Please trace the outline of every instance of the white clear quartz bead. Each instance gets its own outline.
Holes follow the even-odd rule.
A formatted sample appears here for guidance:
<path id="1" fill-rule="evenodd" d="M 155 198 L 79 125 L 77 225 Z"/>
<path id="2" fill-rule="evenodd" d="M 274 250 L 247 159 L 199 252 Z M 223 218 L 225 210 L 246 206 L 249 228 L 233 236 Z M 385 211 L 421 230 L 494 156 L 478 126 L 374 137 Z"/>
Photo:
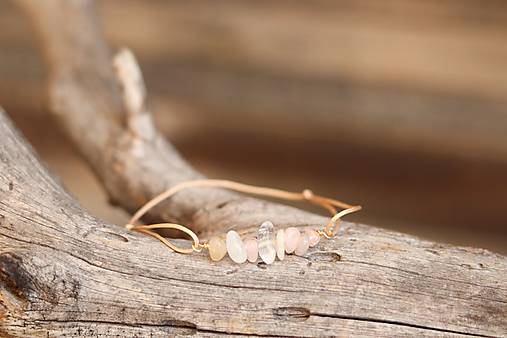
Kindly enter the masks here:
<path id="1" fill-rule="evenodd" d="M 276 257 L 276 251 L 275 244 L 273 236 L 274 228 L 273 223 L 269 221 L 264 221 L 261 225 L 258 231 L 258 250 L 260 258 L 267 264 L 272 264 Z"/>
<path id="2" fill-rule="evenodd" d="M 239 264 L 244 263 L 247 259 L 247 251 L 245 245 L 241 239 L 240 235 L 236 231 L 232 230 L 227 233 L 226 238 L 226 245 L 229 256 L 234 262 Z"/>

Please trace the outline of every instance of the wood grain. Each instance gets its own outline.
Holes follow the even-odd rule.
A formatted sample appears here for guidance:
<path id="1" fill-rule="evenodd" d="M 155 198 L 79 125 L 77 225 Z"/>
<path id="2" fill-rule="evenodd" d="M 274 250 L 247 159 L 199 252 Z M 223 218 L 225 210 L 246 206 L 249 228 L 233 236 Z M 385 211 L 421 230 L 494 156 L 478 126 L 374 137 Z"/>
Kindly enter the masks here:
<path id="1" fill-rule="evenodd" d="M 211 175 L 295 189 L 310 186 L 323 193 L 368 204 L 368 211 L 360 221 L 389 227 L 396 225 L 425 236 L 437 234 L 438 240 L 483 245 L 504 252 L 501 246 L 455 237 L 464 227 L 485 233 L 501 242 L 506 238 L 503 201 L 507 198 L 506 162 L 506 90 L 503 78 L 506 30 L 503 1 L 494 1 L 485 6 L 479 1 L 387 1 L 380 3 L 374 1 L 351 2 L 347 1 L 274 1 L 259 3 L 253 1 L 185 2 L 152 1 L 141 3 L 129 0 L 100 2 L 96 12 L 112 46 L 131 46 L 139 59 L 148 83 L 150 104 L 159 128 L 197 167 Z M 0 101 L 13 114 L 46 119 L 44 80 L 45 69 L 34 47 L 33 34 L 12 3 L 0 3 L 0 37 L 3 47 L 0 53 Z M 336 46 L 341 47 L 338 54 L 323 55 Z M 295 173 L 299 176 L 272 174 L 279 170 Z M 326 41 L 348 41 L 348 45 L 331 44 Z M 354 60 L 361 66 L 348 67 L 346 62 Z M 89 96 L 101 97 L 102 87 Z M 416 222 L 421 229 L 432 230 L 414 231 Z M 439 229 L 447 229 L 445 237 Z"/>
<path id="2" fill-rule="evenodd" d="M 204 254 L 182 255 L 170 252 L 156 241 L 92 217 L 75 202 L 45 170 L 5 116 L 0 114 L 0 189 L 0 261 L 1 329 L 3 334 L 13 336 L 57 336 L 69 331 L 77 336 L 174 335 L 233 335 L 310 337 L 319 336 L 502 336 L 507 334 L 507 258 L 485 250 L 450 246 L 421 240 L 414 237 L 359 224 L 345 223 L 336 239 L 324 242 L 304 257 L 288 257 L 285 261 L 269 266 L 258 264 L 235 265 L 229 259 L 213 264 Z M 148 110 L 127 114 L 111 65 L 107 46 L 97 27 L 91 2 L 82 0 L 67 1 L 50 0 L 43 2 L 20 1 L 30 14 L 41 36 L 51 68 L 50 103 L 53 112 L 100 178 L 113 201 L 130 211 L 167 186 L 190 178 L 201 177 L 154 128 Z M 233 228 L 243 233 L 250 232 L 267 218 L 280 227 L 325 224 L 326 218 L 289 207 L 244 197 L 217 189 L 193 189 L 180 194 L 151 214 L 152 218 L 183 221 L 203 236 Z"/>
<path id="3" fill-rule="evenodd" d="M 292 256 L 271 266 L 250 264 L 236 265 L 228 259 L 213 264 L 204 254 L 182 255 L 170 252 L 154 240 L 93 218 L 72 199 L 46 171 L 3 113 L 0 113 L 0 193 L 0 332 L 7 337 L 76 335 L 111 337 L 115 336 L 152 335 L 156 337 L 171 335 L 220 336 L 224 335 L 313 337 L 318 336 L 361 336 L 366 337 L 397 336 L 503 336 L 507 334 L 507 258 L 484 250 L 443 245 L 359 224 L 345 223 L 337 239 L 322 242 L 305 257 Z M 287 226 L 281 213 L 291 211 L 262 209 L 258 216 L 271 219 L 279 226 Z M 295 211 L 291 225 L 304 225 L 325 219 Z M 242 209 L 232 207 L 226 212 L 236 218 L 247 218 Z M 243 206 L 259 211 L 256 202 L 247 202 Z M 209 218 L 215 212 L 208 210 Z"/>

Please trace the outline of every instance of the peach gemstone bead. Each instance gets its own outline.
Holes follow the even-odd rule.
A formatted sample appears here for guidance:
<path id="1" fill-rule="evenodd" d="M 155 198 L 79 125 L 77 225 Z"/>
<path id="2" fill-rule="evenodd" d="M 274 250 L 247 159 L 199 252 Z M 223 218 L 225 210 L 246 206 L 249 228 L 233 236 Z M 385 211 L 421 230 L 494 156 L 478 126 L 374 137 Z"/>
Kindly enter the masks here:
<path id="1" fill-rule="evenodd" d="M 311 247 L 315 247 L 313 246 L 317 245 L 320 240 L 320 236 L 319 235 L 315 230 L 311 229 L 306 229 L 305 232 L 308 235 L 309 239 L 309 246 Z"/>
<path id="2" fill-rule="evenodd" d="M 305 233 L 300 236 L 297 246 L 295 250 L 295 254 L 299 256 L 302 256 L 308 251 L 309 247 L 309 238 L 307 234 Z"/>
<path id="3" fill-rule="evenodd" d="M 296 249 L 299 239 L 301 235 L 298 229 L 294 227 L 290 227 L 286 229 L 285 230 L 285 249 L 286 253 L 292 253 Z"/>
<path id="4" fill-rule="evenodd" d="M 227 252 L 227 250 L 225 242 L 222 238 L 216 237 L 212 237 L 208 242 L 208 247 L 210 258 L 214 261 L 220 261 L 224 257 Z"/>
<path id="5" fill-rule="evenodd" d="M 283 229 L 277 230 L 275 242 L 276 252 L 276 253 L 279 260 L 283 260 L 285 256 L 285 234 Z"/>
<path id="6" fill-rule="evenodd" d="M 247 252 L 247 260 L 252 263 L 256 263 L 258 256 L 258 249 L 257 240 L 253 238 L 245 240 L 245 245 Z"/>

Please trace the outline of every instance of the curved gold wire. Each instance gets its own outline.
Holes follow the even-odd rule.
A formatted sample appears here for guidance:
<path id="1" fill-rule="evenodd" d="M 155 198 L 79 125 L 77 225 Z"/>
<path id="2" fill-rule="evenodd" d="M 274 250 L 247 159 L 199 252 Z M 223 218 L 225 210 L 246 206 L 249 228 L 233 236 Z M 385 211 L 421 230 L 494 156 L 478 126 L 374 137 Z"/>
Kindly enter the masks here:
<path id="1" fill-rule="evenodd" d="M 163 223 L 147 225 L 133 225 L 151 209 L 166 199 L 172 196 L 178 192 L 185 189 L 197 187 L 207 187 L 224 188 L 244 193 L 255 195 L 272 197 L 292 201 L 307 201 L 311 203 L 322 207 L 329 211 L 333 216 L 329 222 L 319 233 L 327 238 L 332 238 L 337 234 L 341 217 L 354 212 L 361 210 L 361 206 L 353 206 L 338 200 L 332 199 L 314 194 L 311 190 L 306 189 L 301 192 L 292 192 L 271 188 L 255 186 L 226 180 L 206 179 L 201 180 L 185 181 L 174 186 L 161 193 L 148 202 L 135 213 L 126 225 L 127 229 L 138 231 L 149 235 L 158 239 L 169 248 L 180 253 L 190 253 L 194 251 L 200 251 L 206 247 L 206 243 L 200 243 L 198 236 L 191 230 L 183 225 L 172 223 Z M 190 236 L 193 241 L 192 248 L 182 248 L 175 245 L 154 231 L 151 231 L 155 229 L 173 229 L 181 231 Z M 345 209 L 337 213 L 337 208 Z"/>
<path id="2" fill-rule="evenodd" d="M 351 213 L 356 212 L 362 209 L 362 207 L 360 206 L 353 206 L 353 207 L 345 209 L 339 212 L 332 217 L 330 221 L 323 230 L 327 238 L 330 238 L 335 237 L 339 229 L 339 226 L 341 221 L 341 217 Z"/>
<path id="3" fill-rule="evenodd" d="M 162 223 L 146 225 L 132 225 L 130 222 L 128 227 L 129 229 L 147 234 L 158 239 L 165 245 L 174 251 L 180 253 L 186 254 L 201 250 L 201 245 L 199 239 L 195 233 L 191 230 L 183 225 L 172 223 Z M 181 231 L 185 233 L 191 237 L 193 241 L 192 248 L 181 248 L 172 243 L 162 236 L 155 232 L 150 230 L 155 229 L 173 229 Z"/>

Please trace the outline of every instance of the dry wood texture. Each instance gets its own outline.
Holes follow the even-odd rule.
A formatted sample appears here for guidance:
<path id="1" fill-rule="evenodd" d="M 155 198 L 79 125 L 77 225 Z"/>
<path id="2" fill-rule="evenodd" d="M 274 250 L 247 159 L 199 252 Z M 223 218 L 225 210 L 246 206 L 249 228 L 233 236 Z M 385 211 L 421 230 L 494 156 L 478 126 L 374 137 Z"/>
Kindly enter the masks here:
<path id="1" fill-rule="evenodd" d="M 291 257 L 274 265 L 252 264 L 236 265 L 227 259 L 213 264 L 204 254 L 186 255 L 172 253 L 152 239 L 103 222 L 91 216 L 74 201 L 46 171 L 3 113 L 0 113 L 0 321 L 3 336 L 58 336 L 66 334 L 80 336 L 186 335 L 319 336 L 501 336 L 507 334 L 507 258 L 484 250 L 448 246 L 358 224 L 345 223 L 336 239 L 323 242 L 305 257 Z M 129 78 L 114 76 L 107 47 L 97 27 L 91 1 L 22 1 L 33 19 L 51 65 L 50 108 L 100 178 L 114 202 L 130 211 L 161 190 L 179 181 L 202 176 L 188 165 L 154 127 L 146 107 L 122 101 L 120 85 L 128 86 Z M 246 233 L 266 218 L 281 227 L 324 224 L 325 218 L 292 208 L 244 197 L 217 189 L 194 189 L 179 194 L 162 208 L 156 209 L 150 217 L 181 220 L 202 234 L 233 228 Z"/>
<path id="2" fill-rule="evenodd" d="M 65 334 L 80 336 L 184 335 L 207 336 L 235 335 L 312 337 L 317 336 L 507 336 L 507 258 L 489 251 L 438 244 L 360 224 L 344 223 L 337 238 L 321 243 L 305 257 L 292 256 L 273 265 L 251 264 L 236 265 L 227 259 L 213 264 L 204 254 L 184 255 L 169 252 L 155 240 L 100 221 L 83 210 L 46 171 L 3 113 L 0 113 L 0 307 L 1 333 L 6 336 L 57 336 Z M 50 107 L 71 138 L 92 165 L 114 201 L 130 211 L 159 191 L 176 182 L 202 176 L 189 166 L 156 130 L 144 105 L 125 105 L 118 85 L 129 85 L 125 77 L 116 78 L 110 64 L 110 57 L 93 18 L 91 2 L 50 0 L 42 2 L 24 1 L 24 6 L 30 12 L 41 35 L 51 67 Z M 179 194 L 163 208 L 156 209 L 150 217 L 181 220 L 203 234 L 234 228 L 245 233 L 267 218 L 280 227 L 324 224 L 325 218 L 289 207 L 244 197 L 217 189 L 194 189 Z"/>
<path id="3" fill-rule="evenodd" d="M 130 111 L 122 100 L 118 81 L 112 70 L 110 55 L 103 39 L 97 28 L 91 1 L 65 1 L 53 0 L 42 2 L 27 1 L 23 3 L 36 25 L 50 62 L 50 106 L 57 119 L 62 123 L 64 129 L 81 151 L 103 183 L 112 201 L 130 211 L 135 210 L 155 195 L 178 182 L 203 177 L 187 164 L 174 149 L 157 131 L 153 125 L 150 114 L 142 104 L 137 111 Z M 265 209 L 267 213 L 273 214 L 282 209 L 277 205 L 267 204 L 251 199 L 241 199 L 235 194 L 218 189 L 207 189 L 207 191 L 184 191 L 151 212 L 151 219 L 175 220 L 191 226 L 195 232 L 211 231 L 217 232 L 235 226 L 245 227 L 261 222 L 261 215 L 236 215 L 228 210 L 250 210 L 254 203 L 257 210 Z M 279 212 L 284 224 L 295 222 L 301 216 L 292 212 Z"/>
<path id="4" fill-rule="evenodd" d="M 336 239 L 323 242 L 305 257 L 290 256 L 284 261 L 270 266 L 249 264 L 236 265 L 227 259 L 213 264 L 205 255 L 184 255 L 172 253 L 152 239 L 100 221 L 87 214 L 49 175 L 1 111 L 0 116 L 0 285 L 0 331 L 5 337 L 48 336 L 149 336 L 164 337 L 170 335 L 209 336 L 231 334 L 249 336 L 396 336 L 507 336 L 507 258 L 484 250 L 446 246 L 358 224 L 345 223 Z M 226 217 L 250 222 L 250 214 L 271 219 L 278 225 L 285 226 L 284 213 L 292 213 L 293 225 L 304 225 L 325 220 L 283 207 L 275 209 L 261 208 L 255 202 L 246 202 L 241 205 L 249 208 L 249 214 L 234 206 L 226 208 Z M 219 208 L 202 212 L 211 225 Z M 213 195 L 201 194 L 213 201 Z"/>
<path id="5" fill-rule="evenodd" d="M 483 245 L 502 252 L 506 238 L 504 212 L 507 195 L 506 105 L 507 89 L 504 76 L 507 32 L 504 1 L 363 1 L 212 1 L 99 1 L 97 13 L 112 45 L 133 47 L 145 71 L 158 126 L 191 161 L 210 174 L 296 189 L 310 186 L 321 192 L 368 204 L 368 212 L 358 216 L 361 220 L 450 241 Z M 45 110 L 43 95 L 45 69 L 34 47 L 28 24 L 15 9 L 16 2 L 0 2 L 0 101 L 15 118 L 22 115 L 32 117 Z M 38 127 L 45 114 L 27 122 Z M 95 96 L 101 97 L 99 84 Z"/>

